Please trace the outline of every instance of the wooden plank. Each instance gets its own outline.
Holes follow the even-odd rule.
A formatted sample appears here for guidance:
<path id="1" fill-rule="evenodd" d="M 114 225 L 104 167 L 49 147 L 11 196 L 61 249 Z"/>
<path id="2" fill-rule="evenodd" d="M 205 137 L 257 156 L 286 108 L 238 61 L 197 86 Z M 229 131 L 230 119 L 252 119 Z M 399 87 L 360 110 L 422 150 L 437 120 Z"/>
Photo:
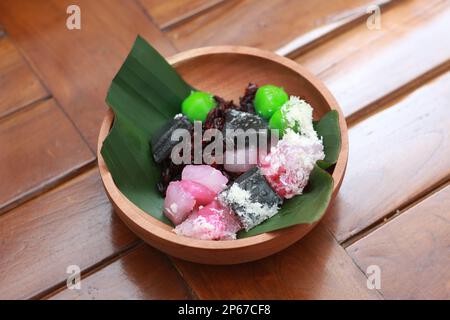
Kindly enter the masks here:
<path id="1" fill-rule="evenodd" d="M 369 235 L 350 246 L 347 251 L 364 271 L 370 265 L 376 265 L 380 267 L 381 275 L 381 291 L 384 297 L 388 299 L 450 299 L 450 289 L 449 285 L 450 273 L 450 257 L 449 253 L 450 243 L 450 185 L 411 208 Z"/>
<path id="2" fill-rule="evenodd" d="M 99 299 L 103 300 L 122 299 L 190 299 L 190 294 L 188 289 L 168 258 L 159 253 L 147 245 L 141 245 L 136 249 L 119 259 L 85 278 L 81 278 L 82 290 L 70 290 L 66 289 L 54 295 L 49 299 L 60 300 L 76 299 L 85 300 L 92 300 Z"/>
<path id="3" fill-rule="evenodd" d="M 328 23 L 318 27 L 306 33 L 300 35 L 291 41 L 276 50 L 276 53 L 283 56 L 296 57 L 314 47 L 319 45 L 325 41 L 329 40 L 362 22 L 367 20 L 374 12 L 374 10 L 385 10 L 403 0 L 378 0 L 376 1 L 372 1 L 370 4 L 356 8 L 346 12 L 341 16 Z"/>
<path id="4" fill-rule="evenodd" d="M 416 79 L 425 76 L 435 69 L 445 64 L 444 68 L 449 67 L 450 51 L 450 41 L 436 41 L 436 39 L 446 39 L 448 35 L 448 22 L 450 18 L 450 2 L 437 0 L 426 1 L 420 0 L 411 0 L 402 2 L 381 14 L 381 30 L 369 30 L 365 22 L 347 32 L 335 37 L 331 40 L 301 56 L 296 60 L 319 76 L 327 85 L 337 99 L 347 116 L 356 117 L 361 111 L 366 112 L 391 97 L 391 92 L 398 90 L 400 94 L 412 86 L 416 85 Z"/>
<path id="5" fill-rule="evenodd" d="M 363 230 L 384 217 L 409 203 L 438 184 L 446 180 L 450 175 L 450 142 L 448 135 L 450 124 L 450 110 L 449 106 L 450 96 L 450 71 L 408 95 L 392 106 L 357 124 L 349 130 L 349 157 L 346 175 L 332 210 L 325 219 L 337 239 L 343 241 Z"/>
<path id="6" fill-rule="evenodd" d="M 109 0 L 81 0 L 76 2 L 81 10 L 81 30 L 68 30 L 65 26 L 67 17 L 66 10 L 73 0 L 25 1 L 5 0 L 0 2 L 0 19 L 10 35 L 25 54 L 55 97 L 81 131 L 94 150 L 96 148 L 97 136 L 101 121 L 105 115 L 106 105 L 104 101 L 109 84 L 129 51 L 138 33 L 164 54 L 172 54 L 174 50 L 170 43 L 151 22 L 137 3 L 133 1 Z"/>
<path id="7" fill-rule="evenodd" d="M 182 22 L 196 15 L 201 14 L 219 4 L 224 2 L 224 0 L 178 0 L 174 1 L 156 0 L 138 0 L 146 10 L 153 20 L 161 29 L 165 29 Z"/>
<path id="8" fill-rule="evenodd" d="M 328 25 L 333 25 L 338 29 L 340 21 L 350 21 L 349 17 L 357 19 L 370 3 L 380 3 L 380 1 L 369 0 L 319 1 L 275 0 L 247 0 L 243 1 L 231 0 L 204 14 L 197 17 L 185 23 L 170 29 L 167 33 L 178 49 L 182 50 L 204 46 L 224 44 L 244 45 L 262 48 L 270 50 L 275 50 L 295 40 L 297 37 Z"/>
<path id="9" fill-rule="evenodd" d="M 0 121 L 0 213 L 60 181 L 64 177 L 75 174 L 82 167 L 93 161 L 95 157 L 74 127 L 54 101 L 50 99 L 16 113 Z"/>
<path id="10" fill-rule="evenodd" d="M 255 262 L 231 266 L 214 266 L 202 265 L 176 260 L 176 263 L 184 278 L 200 299 L 347 299 L 379 299 L 377 292 L 368 290 L 366 286 L 366 278 L 354 264 L 343 248 L 337 244 L 331 235 L 321 224 L 302 240 L 282 252 L 270 257 Z"/>
<path id="11" fill-rule="evenodd" d="M 97 170 L 93 169 L 87 172 L 49 192 L 18 207 L 0 217 L 0 233 L 2 237 L 0 244 L 1 257 L 0 262 L 0 299 L 19 299 L 30 298 L 66 281 L 66 270 L 69 265 L 77 265 L 83 270 L 126 248 L 137 239 L 113 213 L 110 203 L 104 192 Z"/>
<path id="12" fill-rule="evenodd" d="M 2 32 L 0 29 L 0 118 L 23 107 L 49 95 L 38 79 L 33 73 L 18 51 L 11 42 L 8 37 L 2 37 Z"/>

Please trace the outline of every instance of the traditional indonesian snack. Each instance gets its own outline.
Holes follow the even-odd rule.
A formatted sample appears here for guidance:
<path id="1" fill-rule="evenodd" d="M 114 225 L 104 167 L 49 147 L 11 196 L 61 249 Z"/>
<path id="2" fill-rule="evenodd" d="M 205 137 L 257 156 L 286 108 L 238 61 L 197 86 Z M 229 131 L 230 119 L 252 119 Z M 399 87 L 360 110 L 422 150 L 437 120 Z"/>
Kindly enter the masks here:
<path id="1" fill-rule="evenodd" d="M 217 193 L 221 192 L 227 186 L 228 180 L 220 171 L 210 166 L 206 165 L 189 165 L 184 168 L 182 175 L 182 180 L 188 180 L 195 181 L 206 186 L 210 189 Z"/>
<path id="2" fill-rule="evenodd" d="M 236 239 L 236 233 L 242 228 L 239 218 L 227 207 L 222 205 L 216 201 L 212 201 L 210 204 L 195 211 L 183 222 L 175 227 L 175 231 L 177 234 L 199 239 L 208 240 L 229 240 Z"/>
<path id="3" fill-rule="evenodd" d="M 308 182 L 310 174 L 317 160 L 324 160 L 323 142 L 316 137 L 309 137 L 305 135 L 300 135 L 296 133 L 291 129 L 287 129 L 286 133 L 278 143 L 276 147 L 272 149 L 271 153 L 264 158 L 260 164 L 262 172 L 271 186 L 279 196 L 289 199 L 296 195 L 300 195 Z"/>
<path id="4" fill-rule="evenodd" d="M 156 163 L 160 163 L 169 157 L 173 147 L 180 142 L 172 139 L 171 138 L 173 133 L 178 129 L 185 128 L 183 129 L 191 130 L 192 126 L 187 117 L 183 116 L 182 114 L 178 114 L 170 121 L 164 126 L 157 131 L 154 135 L 151 141 L 153 156 Z"/>
<path id="5" fill-rule="evenodd" d="M 174 232 L 180 235 L 205 240 L 228 240 L 236 238 L 236 233 L 243 229 L 247 231 L 276 215 L 284 200 L 302 194 L 317 161 L 325 158 L 322 138 L 317 135 L 313 125 L 313 109 L 306 101 L 294 96 L 289 97 L 283 88 L 272 85 L 266 85 L 259 87 L 250 83 L 241 99 L 239 105 L 208 93 L 197 91 L 191 93 L 183 102 L 181 108 L 182 114 L 177 115 L 152 137 L 151 144 L 154 160 L 162 165 L 162 178 L 157 187 L 165 197 L 163 212 L 175 225 Z M 195 155 L 195 145 L 206 149 L 210 145 L 203 139 L 196 141 L 198 133 L 195 128 L 200 128 L 200 135 L 206 134 L 207 130 L 216 130 L 220 135 L 211 140 L 215 148 L 210 157 L 200 156 L 200 163 L 175 163 L 173 151 L 177 150 L 177 156 L 198 159 Z M 179 151 L 176 147 L 183 139 L 173 139 L 173 133 L 180 129 L 184 129 L 187 135 L 187 147 Z M 274 136 L 280 140 L 273 140 Z"/>
<path id="6" fill-rule="evenodd" d="M 307 102 L 293 95 L 282 107 L 273 114 L 270 120 L 269 125 L 270 128 L 280 130 L 280 134 L 283 135 L 287 129 L 291 129 L 300 134 L 312 138 L 317 138 L 317 134 L 313 127 L 313 109 Z"/>
<path id="7" fill-rule="evenodd" d="M 272 189 L 262 174 L 259 168 L 255 167 L 238 177 L 229 188 L 219 194 L 218 198 L 221 203 L 231 208 L 238 216 L 246 231 L 250 229 L 276 214 L 282 202 L 282 198 L 277 195 Z"/>

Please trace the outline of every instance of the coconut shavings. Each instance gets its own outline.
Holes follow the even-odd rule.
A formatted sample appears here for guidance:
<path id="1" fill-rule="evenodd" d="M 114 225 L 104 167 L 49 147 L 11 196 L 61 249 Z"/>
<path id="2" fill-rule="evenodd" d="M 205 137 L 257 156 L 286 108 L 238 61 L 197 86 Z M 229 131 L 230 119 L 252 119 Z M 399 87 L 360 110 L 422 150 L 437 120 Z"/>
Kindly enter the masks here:
<path id="1" fill-rule="evenodd" d="M 176 226 L 174 230 L 175 233 L 186 236 L 203 240 L 229 240 L 236 239 L 236 232 L 242 228 L 238 219 L 228 208 L 222 207 L 215 201 L 207 206 L 197 211 L 195 211 L 182 223 Z"/>
<path id="2" fill-rule="evenodd" d="M 317 138 L 317 134 L 313 127 L 313 110 L 310 104 L 309 105 L 306 101 L 295 96 L 291 96 L 289 100 L 281 107 L 281 111 L 286 121 L 288 128 L 299 128 L 300 134 L 310 138 Z"/>
<path id="3" fill-rule="evenodd" d="M 313 138 L 295 133 L 292 129 L 287 129 L 286 133 L 278 143 L 276 147 L 272 149 L 270 154 L 265 157 L 261 163 L 261 170 L 272 187 L 276 191 L 278 195 L 287 199 L 292 198 L 293 196 L 302 194 L 304 189 L 308 182 L 310 174 L 317 160 L 323 160 L 325 156 L 323 148 L 322 140 L 317 137 Z"/>
<path id="4" fill-rule="evenodd" d="M 252 199 L 250 192 L 239 187 L 238 183 L 234 183 L 227 191 L 220 194 L 219 199 L 220 202 L 231 204 L 235 212 L 239 217 L 242 224 L 247 231 L 267 219 L 275 215 L 279 209 L 277 204 L 270 206 L 266 204 L 262 204 Z"/>

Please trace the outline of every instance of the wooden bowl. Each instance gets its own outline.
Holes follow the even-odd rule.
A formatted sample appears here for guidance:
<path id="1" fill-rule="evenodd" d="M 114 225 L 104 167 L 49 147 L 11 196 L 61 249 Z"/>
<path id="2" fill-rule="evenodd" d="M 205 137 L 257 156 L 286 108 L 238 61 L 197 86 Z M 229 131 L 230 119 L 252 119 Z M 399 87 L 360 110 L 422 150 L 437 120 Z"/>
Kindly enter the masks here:
<path id="1" fill-rule="evenodd" d="M 249 82 L 261 84 L 273 84 L 284 87 L 288 94 L 300 96 L 308 101 L 314 107 L 314 117 L 319 118 L 327 112 L 334 109 L 339 112 L 339 122 L 342 139 L 342 148 L 332 175 L 334 180 L 333 200 L 339 189 L 345 172 L 348 155 L 348 136 L 346 123 L 343 114 L 336 101 L 320 80 L 295 62 L 270 52 L 252 48 L 235 46 L 217 46 L 195 49 L 180 53 L 168 59 L 186 81 L 198 89 L 214 93 L 225 98 L 237 101 Z M 110 109 L 102 124 L 98 142 L 98 164 L 104 186 L 117 214 L 133 232 L 152 246 L 168 254 L 182 259 L 205 264 L 233 264 L 251 261 L 266 257 L 284 249 L 305 236 L 317 224 L 303 224 L 276 231 L 238 240 L 222 241 L 199 240 L 173 234 L 171 227 L 157 220 L 137 207 L 124 196 L 116 186 L 100 152 L 102 144 L 110 129 L 114 118 L 113 113 Z"/>

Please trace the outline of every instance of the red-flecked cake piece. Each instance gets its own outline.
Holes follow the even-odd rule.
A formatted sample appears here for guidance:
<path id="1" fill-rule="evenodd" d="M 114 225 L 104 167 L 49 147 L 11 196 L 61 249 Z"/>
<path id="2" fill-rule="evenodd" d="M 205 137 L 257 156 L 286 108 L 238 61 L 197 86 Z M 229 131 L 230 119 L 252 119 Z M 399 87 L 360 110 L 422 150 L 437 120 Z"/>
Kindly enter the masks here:
<path id="1" fill-rule="evenodd" d="M 174 229 L 177 234 L 193 238 L 205 240 L 231 240 L 236 238 L 236 234 L 242 227 L 238 218 L 229 208 L 223 206 L 217 201 L 213 201 L 213 202 L 197 211 L 195 211 L 182 223 Z"/>

